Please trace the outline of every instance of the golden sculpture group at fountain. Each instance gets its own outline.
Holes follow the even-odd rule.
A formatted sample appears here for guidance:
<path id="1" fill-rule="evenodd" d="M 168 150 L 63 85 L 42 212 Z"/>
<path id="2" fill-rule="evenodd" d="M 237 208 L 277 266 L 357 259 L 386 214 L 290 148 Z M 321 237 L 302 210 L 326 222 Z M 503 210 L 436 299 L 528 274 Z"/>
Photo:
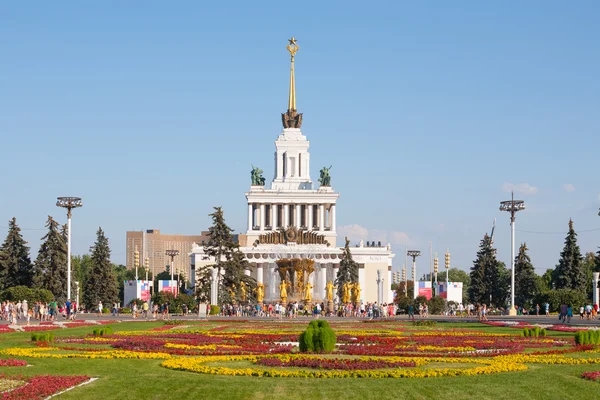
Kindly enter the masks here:
<path id="1" fill-rule="evenodd" d="M 344 283 L 342 287 L 342 303 L 346 304 L 351 303 L 357 304 L 360 303 L 361 289 L 359 281 L 354 283 Z"/>
<path id="2" fill-rule="evenodd" d="M 312 300 L 312 290 L 313 286 L 309 280 L 310 276 L 314 271 L 314 260 L 307 259 L 293 258 L 289 259 L 285 258 L 276 261 L 278 271 L 280 275 L 281 282 L 279 286 L 281 302 L 287 303 L 288 298 L 295 300 L 304 300 L 305 303 L 310 303 Z"/>

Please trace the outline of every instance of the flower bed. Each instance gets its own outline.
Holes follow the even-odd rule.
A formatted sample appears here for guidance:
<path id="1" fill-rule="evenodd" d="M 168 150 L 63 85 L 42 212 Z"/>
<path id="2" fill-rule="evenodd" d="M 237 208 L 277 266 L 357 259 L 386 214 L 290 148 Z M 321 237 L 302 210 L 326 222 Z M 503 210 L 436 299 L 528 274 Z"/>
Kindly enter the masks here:
<path id="1" fill-rule="evenodd" d="M 600 371 L 595 371 L 591 372 L 586 372 L 582 373 L 581 377 L 586 379 L 595 381 L 600 382 Z"/>
<path id="2" fill-rule="evenodd" d="M 327 358 L 297 359 L 290 359 L 286 361 L 279 358 L 261 358 L 257 360 L 256 364 L 272 367 L 297 367 L 317 369 L 338 370 L 382 369 L 385 368 L 416 367 L 415 361 L 389 361 L 374 359 L 369 360 L 355 359 L 331 359 Z"/>
<path id="3" fill-rule="evenodd" d="M 82 383 L 90 379 L 86 376 L 55 376 L 47 375 L 45 376 L 36 376 L 29 378 L 16 378 L 10 377 L 9 380 L 25 380 L 26 384 L 6 393 L 3 394 L 2 399 L 5 400 L 25 400 L 44 399 L 52 395 Z M 8 378 L 0 376 L 0 378 Z"/>
<path id="4" fill-rule="evenodd" d="M 19 367 L 26 366 L 27 362 L 23 360 L 11 359 L 0 359 L 0 367 Z"/>

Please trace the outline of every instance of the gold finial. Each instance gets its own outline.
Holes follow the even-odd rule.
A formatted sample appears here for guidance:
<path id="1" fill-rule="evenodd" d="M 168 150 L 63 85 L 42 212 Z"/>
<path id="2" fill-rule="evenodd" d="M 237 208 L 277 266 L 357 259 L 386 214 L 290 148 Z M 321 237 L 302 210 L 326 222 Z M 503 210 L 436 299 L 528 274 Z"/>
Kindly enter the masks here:
<path id="1" fill-rule="evenodd" d="M 290 41 L 286 48 L 289 52 L 291 56 L 290 82 L 289 96 L 288 105 L 288 110 L 296 110 L 295 80 L 294 63 L 294 59 L 295 55 L 299 48 L 297 40 L 293 37 L 287 41 Z"/>
<path id="2" fill-rule="evenodd" d="M 284 128 L 300 128 L 302 123 L 302 113 L 297 113 L 296 104 L 295 83 L 294 60 L 296 53 L 299 49 L 299 46 L 294 36 L 290 39 L 288 39 L 289 44 L 286 47 L 291 56 L 290 81 L 289 91 L 288 108 L 287 112 L 282 114 L 282 122 Z"/>

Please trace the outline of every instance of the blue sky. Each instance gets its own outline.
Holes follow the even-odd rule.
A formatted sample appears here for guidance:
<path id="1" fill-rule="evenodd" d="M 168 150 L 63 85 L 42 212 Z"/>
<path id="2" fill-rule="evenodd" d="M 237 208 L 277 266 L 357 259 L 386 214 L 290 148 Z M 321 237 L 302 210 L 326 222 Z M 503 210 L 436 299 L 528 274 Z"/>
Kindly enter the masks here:
<path id="1" fill-rule="evenodd" d="M 500 260 L 510 263 L 509 215 L 498 210 L 499 202 L 510 198 L 511 188 L 529 207 L 517 216 L 517 242 L 526 241 L 539 274 L 556 263 L 563 244 L 569 218 L 573 218 L 583 251 L 595 251 L 600 242 L 600 178 L 597 155 L 600 148 L 600 50 L 600 5 L 592 0 L 568 4 L 560 1 L 500 2 L 306 2 L 291 4 L 276 2 L 109 2 L 73 2 L 1 5 L 0 122 L 2 191 L 0 195 L 0 236 L 5 237 L 7 221 L 15 215 L 36 255 L 47 214 L 64 223 L 66 216 L 55 205 L 56 196 L 82 196 L 85 206 L 73 213 L 73 253 L 87 253 L 101 225 L 111 242 L 114 262 L 125 262 L 125 231 L 156 228 L 166 233 L 194 234 L 209 227 L 212 206 L 223 205 L 227 222 L 239 233 L 246 227 L 245 193 L 250 183 L 250 164 L 260 165 L 269 181 L 273 172 L 273 142 L 281 130 L 280 113 L 286 111 L 289 58 L 284 46 L 293 34 L 301 47 L 296 62 L 298 110 L 304 113 L 303 132 L 311 142 L 312 178 L 316 181 L 320 167 L 332 165 L 332 186 L 341 193 L 338 205 L 338 225 L 350 238 L 390 242 L 396 252 L 395 269 L 404 263 L 404 242 L 426 254 L 419 262 L 419 275 L 428 270 L 429 241 L 440 255 L 449 247 L 453 266 L 469 270 L 481 239 L 497 217 L 495 242 Z"/>

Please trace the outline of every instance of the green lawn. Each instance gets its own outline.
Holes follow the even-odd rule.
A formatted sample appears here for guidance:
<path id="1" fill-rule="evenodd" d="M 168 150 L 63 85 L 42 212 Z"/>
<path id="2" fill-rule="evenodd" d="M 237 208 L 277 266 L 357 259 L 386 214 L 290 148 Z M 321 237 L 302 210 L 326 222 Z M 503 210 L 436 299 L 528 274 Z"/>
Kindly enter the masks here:
<path id="1" fill-rule="evenodd" d="M 312 379 L 235 377 L 200 374 L 171 370 L 160 367 L 158 360 L 115 360 L 51 359 L 28 359 L 32 367 L 0 368 L 6 374 L 26 376 L 44 374 L 68 375 L 83 374 L 100 379 L 90 384 L 60 395 L 59 399 L 212 399 L 379 399 L 532 399 L 595 399 L 600 397 L 600 383 L 584 380 L 578 376 L 585 371 L 600 370 L 600 365 L 562 366 L 529 365 L 528 371 L 469 377 L 412 379 Z M 0 334 L 0 348 L 30 346 L 30 333 Z M 132 323 L 112 324 L 113 331 L 144 329 L 163 325 L 160 323 Z M 92 331 L 93 327 L 53 330 L 57 336 L 83 335 Z M 465 324 L 468 328 L 475 328 L 491 332 L 516 333 L 515 329 L 490 327 L 476 324 Z M 464 324 L 451 324 L 456 327 L 466 327 Z M 437 329 L 448 325 L 438 324 Z M 360 326 L 369 329 L 368 324 Z M 566 336 L 562 332 L 556 336 Z"/>

